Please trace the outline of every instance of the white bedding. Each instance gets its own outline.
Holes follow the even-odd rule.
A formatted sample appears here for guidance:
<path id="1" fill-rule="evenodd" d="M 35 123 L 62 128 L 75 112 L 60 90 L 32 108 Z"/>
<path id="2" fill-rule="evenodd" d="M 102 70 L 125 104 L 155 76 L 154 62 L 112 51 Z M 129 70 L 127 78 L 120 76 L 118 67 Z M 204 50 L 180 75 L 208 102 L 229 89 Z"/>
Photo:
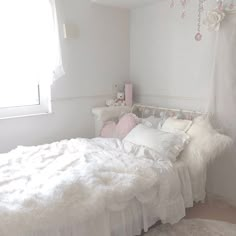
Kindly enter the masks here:
<path id="1" fill-rule="evenodd" d="M 143 211 L 141 215 L 145 215 L 145 210 L 152 211 L 156 208 L 149 222 L 141 222 L 142 227 L 146 228 L 150 226 L 150 222 L 160 218 L 164 222 L 174 223 L 178 221 L 184 216 L 185 208 L 192 205 L 190 182 L 183 184 L 180 176 L 170 161 L 145 150 L 140 150 L 133 152 L 132 148 L 123 146 L 121 141 L 114 139 L 75 139 L 68 141 L 63 141 L 51 144 L 34 147 L 20 147 L 7 154 L 0 155 L 0 236 L 7 236 L 60 236 L 68 235 L 85 236 L 91 236 L 91 224 L 100 221 L 93 230 L 98 235 L 104 236 L 108 235 L 116 236 L 115 231 L 107 227 L 112 225 L 110 220 L 114 219 L 111 215 L 132 211 L 131 204 L 137 204 Z M 189 188 L 183 187 L 187 183 Z"/>

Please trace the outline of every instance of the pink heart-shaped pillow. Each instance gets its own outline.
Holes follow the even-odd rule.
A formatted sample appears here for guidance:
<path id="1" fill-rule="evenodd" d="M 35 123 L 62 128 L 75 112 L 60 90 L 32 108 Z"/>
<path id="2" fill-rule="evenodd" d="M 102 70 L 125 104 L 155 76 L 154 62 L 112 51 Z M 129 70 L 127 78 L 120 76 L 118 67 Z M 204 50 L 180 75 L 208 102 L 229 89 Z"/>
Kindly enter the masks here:
<path id="1" fill-rule="evenodd" d="M 130 113 L 128 113 L 121 117 L 117 125 L 116 124 L 116 123 L 111 121 L 111 122 L 106 123 L 101 132 L 101 137 L 106 138 L 117 138 L 122 139 L 127 136 L 127 135 L 138 123 L 138 119 L 134 114 Z"/>
<path id="2" fill-rule="evenodd" d="M 138 124 L 138 120 L 136 116 L 134 114 L 130 113 L 129 113 L 127 114 L 126 114 L 122 117 L 120 119 L 117 125 L 116 126 L 116 137 L 121 139 L 125 138 L 132 129 Z"/>
<path id="3" fill-rule="evenodd" d="M 111 122 L 107 122 L 104 126 L 101 131 L 101 137 L 106 138 L 113 138 L 115 137 L 116 127 L 116 123 L 113 121 L 109 121 Z"/>

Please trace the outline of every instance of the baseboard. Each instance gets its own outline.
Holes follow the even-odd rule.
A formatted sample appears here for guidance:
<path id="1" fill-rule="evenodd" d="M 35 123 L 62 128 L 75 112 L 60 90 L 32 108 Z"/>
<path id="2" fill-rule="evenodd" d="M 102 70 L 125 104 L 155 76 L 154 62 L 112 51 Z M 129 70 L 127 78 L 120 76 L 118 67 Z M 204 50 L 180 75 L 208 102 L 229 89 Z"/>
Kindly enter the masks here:
<path id="1" fill-rule="evenodd" d="M 218 200 L 226 202 L 228 204 L 236 207 L 236 200 L 230 199 L 224 196 L 219 195 L 208 192 L 207 193 L 207 200 Z"/>

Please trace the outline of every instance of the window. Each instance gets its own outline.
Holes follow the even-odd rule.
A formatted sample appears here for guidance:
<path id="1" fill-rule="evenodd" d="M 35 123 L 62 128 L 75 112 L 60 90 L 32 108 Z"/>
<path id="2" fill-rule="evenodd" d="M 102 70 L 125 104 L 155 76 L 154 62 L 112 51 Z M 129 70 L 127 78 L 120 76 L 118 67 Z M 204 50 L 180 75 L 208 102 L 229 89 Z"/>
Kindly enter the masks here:
<path id="1" fill-rule="evenodd" d="M 0 15 L 0 103 L 0 118 L 19 116 L 50 112 L 50 87 L 53 75 L 58 54 L 56 45 L 55 28 L 55 24 L 54 17 L 50 0 L 9 0 L 1 2 Z"/>

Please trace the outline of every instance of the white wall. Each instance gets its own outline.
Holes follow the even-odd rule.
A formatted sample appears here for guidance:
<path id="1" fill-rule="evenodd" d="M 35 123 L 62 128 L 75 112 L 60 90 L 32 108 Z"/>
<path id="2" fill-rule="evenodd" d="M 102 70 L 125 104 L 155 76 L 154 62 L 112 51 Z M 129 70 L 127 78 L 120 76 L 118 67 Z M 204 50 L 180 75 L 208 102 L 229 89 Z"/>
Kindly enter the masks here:
<path id="1" fill-rule="evenodd" d="M 58 140 L 66 138 L 79 137 L 77 136 L 90 137 L 93 135 L 93 122 L 91 114 L 91 108 L 95 106 L 104 104 L 104 100 L 112 93 L 112 84 L 128 79 L 129 73 L 129 12 L 125 10 L 92 5 L 89 0 L 57 0 L 60 30 L 63 22 L 77 24 L 80 30 L 80 35 L 79 39 L 65 40 L 61 37 L 63 59 L 66 73 L 65 77 L 58 80 L 52 87 L 53 111 L 52 115 L 39 116 L 6 120 L 0 120 L 0 152 L 5 152 L 19 145 L 34 145 Z"/>
<path id="2" fill-rule="evenodd" d="M 191 6 L 187 10 L 187 15 L 184 20 L 180 18 L 181 10 L 180 8 L 169 9 L 169 1 L 161 1 L 153 5 L 144 8 L 140 8 L 132 11 L 131 16 L 131 65 L 130 69 L 132 78 L 135 82 L 136 88 L 135 90 L 137 99 L 152 101 L 163 105 L 187 108 L 192 108 L 194 103 L 194 109 L 203 109 L 208 95 L 208 83 L 210 76 L 211 56 L 211 47 L 210 34 L 204 32 L 203 39 L 200 43 L 195 41 L 194 37 L 196 33 L 197 25 L 197 2 L 191 2 Z"/>
<path id="3" fill-rule="evenodd" d="M 191 5 L 187 8 L 187 15 L 185 20 L 180 18 L 181 10 L 169 8 L 169 1 L 160 1 L 153 5 L 142 8 L 136 9 L 131 12 L 130 28 L 131 34 L 130 73 L 135 86 L 136 100 L 143 103 L 153 104 L 176 108 L 184 108 L 202 111 L 206 109 L 209 96 L 209 89 L 213 52 L 212 48 L 214 35 L 207 32 L 203 28 L 203 40 L 197 43 L 194 39 L 197 27 L 197 1 L 191 1 Z M 233 182 L 236 178 L 236 161 L 234 156 L 225 155 L 210 166 L 208 180 L 208 191 L 213 194 L 221 196 L 230 201 L 236 202 L 236 189 Z"/>

